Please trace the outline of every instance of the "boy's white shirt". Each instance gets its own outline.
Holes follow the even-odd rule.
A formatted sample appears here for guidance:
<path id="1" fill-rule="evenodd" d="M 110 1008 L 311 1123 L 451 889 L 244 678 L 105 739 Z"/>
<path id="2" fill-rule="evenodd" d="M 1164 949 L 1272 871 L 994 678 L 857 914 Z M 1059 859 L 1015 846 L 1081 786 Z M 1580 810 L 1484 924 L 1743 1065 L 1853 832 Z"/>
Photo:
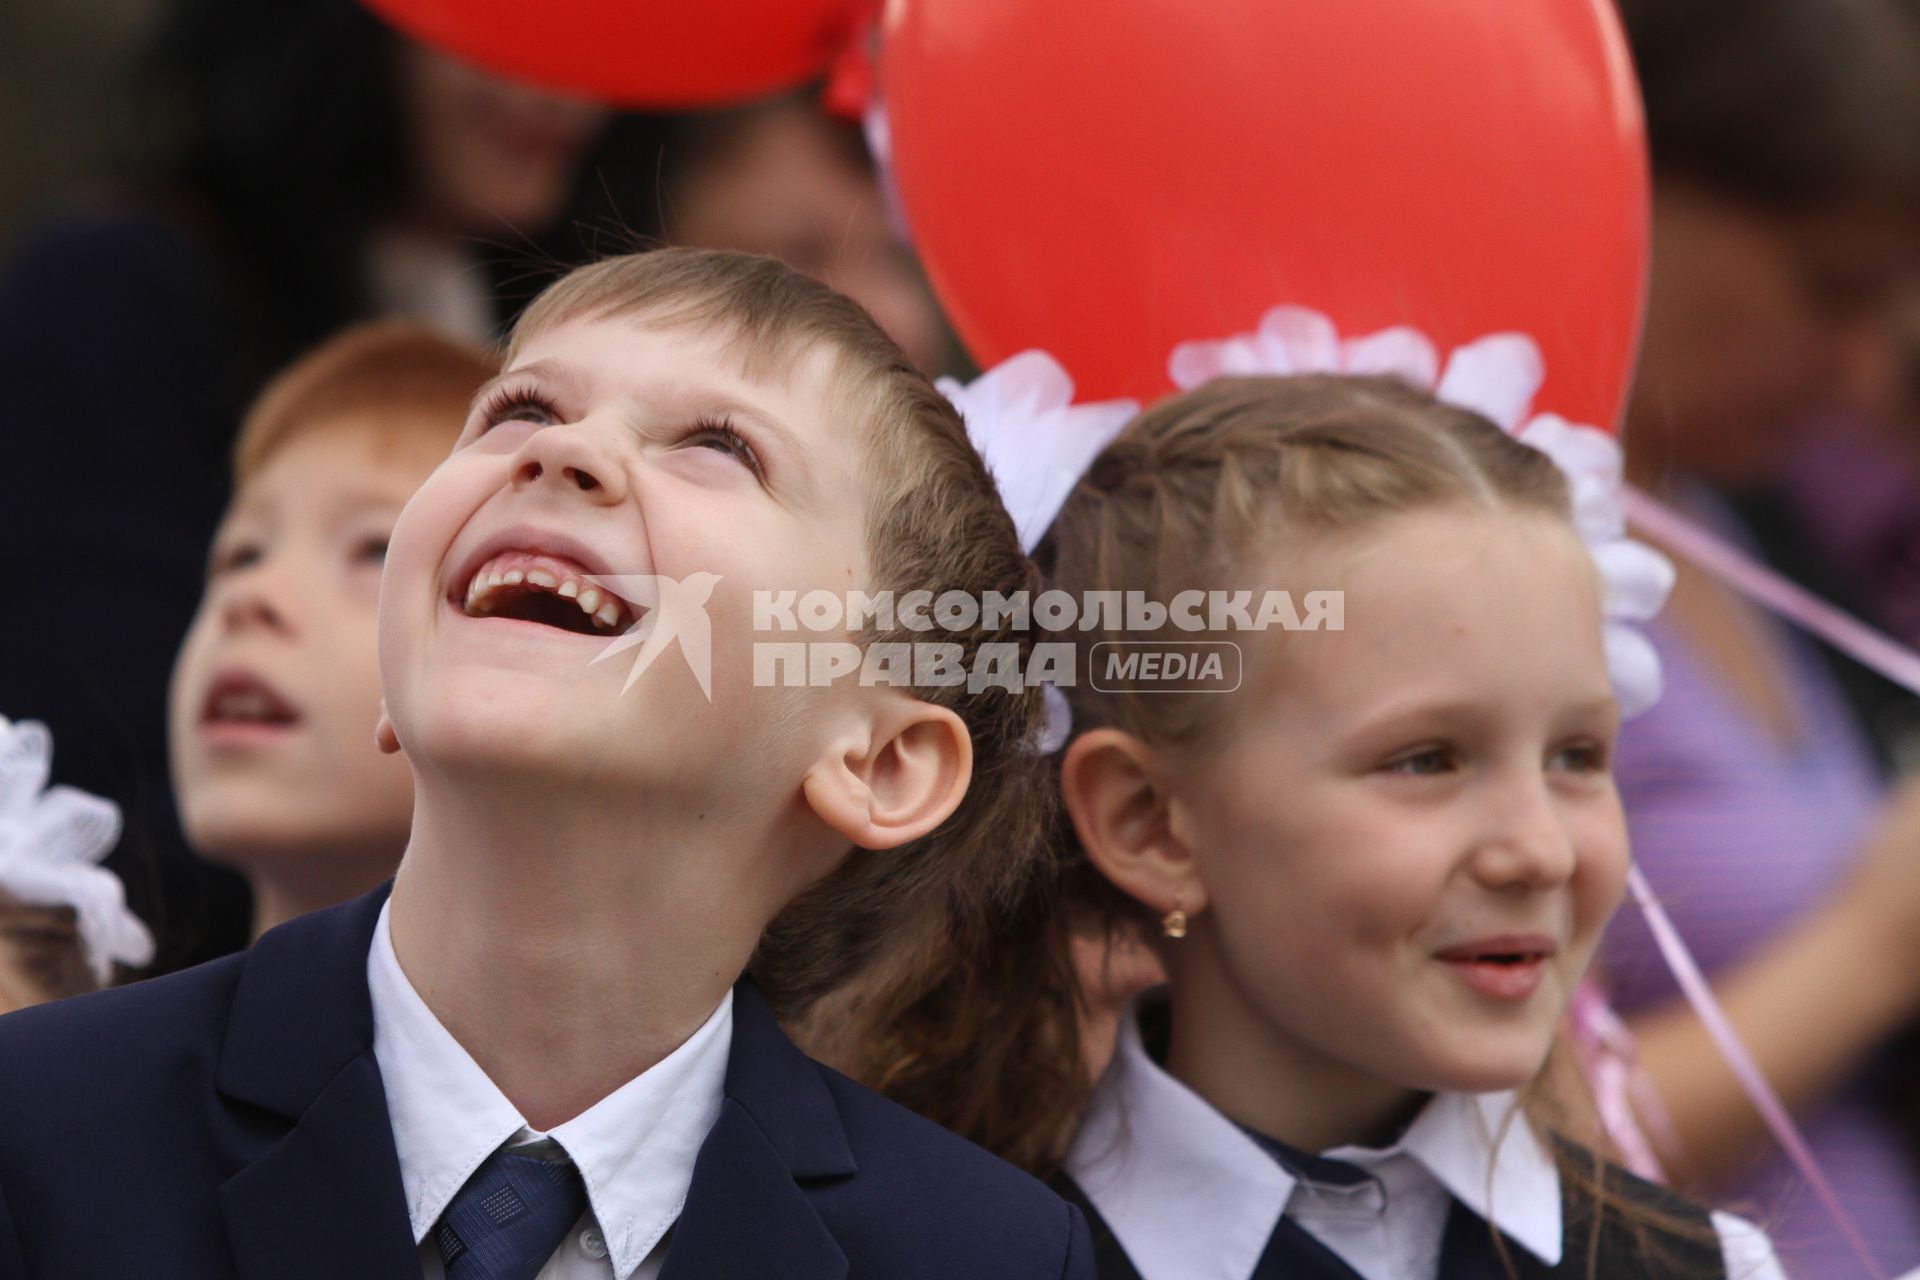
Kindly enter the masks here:
<path id="1" fill-rule="evenodd" d="M 543 1134 L 536 1133 L 424 1003 L 398 963 L 391 941 L 388 908 L 383 905 L 370 947 L 367 970 L 373 1012 L 375 1053 L 384 1085 L 414 1240 L 421 1248 L 424 1280 L 438 1280 L 443 1271 L 429 1234 L 448 1204 L 480 1164 L 504 1144 L 525 1145 L 532 1156 L 563 1150 L 584 1176 L 590 1207 L 538 1275 L 538 1280 L 655 1280 L 664 1257 L 663 1238 L 684 1207 L 698 1151 L 721 1110 L 732 1032 L 732 991 L 728 991 L 710 1017 L 673 1053 L 578 1116 Z"/>
<path id="2" fill-rule="evenodd" d="M 1435 1280 L 1452 1199 L 1457 1199 L 1549 1266 L 1558 1264 L 1564 1246 L 1559 1173 L 1550 1155 L 1516 1108 L 1515 1094 L 1436 1094 L 1391 1149 L 1335 1148 L 1322 1154 L 1368 1170 L 1375 1180 L 1351 1189 L 1299 1182 L 1249 1135 L 1150 1058 L 1141 1039 L 1135 1005 L 1122 1020 L 1117 1053 L 1096 1089 L 1065 1166 L 1113 1232 L 1143 1280 L 1249 1280 L 1284 1212 L 1367 1280 Z M 1786 1280 L 1766 1235 L 1741 1219 L 1713 1213 L 1730 1280 Z"/>

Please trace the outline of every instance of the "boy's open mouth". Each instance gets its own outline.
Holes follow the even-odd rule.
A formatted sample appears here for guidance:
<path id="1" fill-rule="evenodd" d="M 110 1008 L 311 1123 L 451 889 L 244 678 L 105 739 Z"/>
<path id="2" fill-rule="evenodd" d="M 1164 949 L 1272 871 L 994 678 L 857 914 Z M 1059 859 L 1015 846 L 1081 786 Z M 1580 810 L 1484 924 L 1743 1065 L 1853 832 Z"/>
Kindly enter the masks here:
<path id="1" fill-rule="evenodd" d="M 607 636 L 621 634 L 636 618 L 632 607 L 615 595 L 590 581 L 590 571 L 565 557 L 513 549 L 489 557 L 476 570 L 464 589 L 464 612 L 471 617 L 498 617 L 524 621 L 590 636 Z"/>
<path id="2" fill-rule="evenodd" d="M 203 725 L 254 725 L 284 728 L 297 724 L 302 718 L 298 709 L 271 685 L 247 670 L 229 668 L 218 673 L 210 685 L 202 704 L 201 721 Z"/>

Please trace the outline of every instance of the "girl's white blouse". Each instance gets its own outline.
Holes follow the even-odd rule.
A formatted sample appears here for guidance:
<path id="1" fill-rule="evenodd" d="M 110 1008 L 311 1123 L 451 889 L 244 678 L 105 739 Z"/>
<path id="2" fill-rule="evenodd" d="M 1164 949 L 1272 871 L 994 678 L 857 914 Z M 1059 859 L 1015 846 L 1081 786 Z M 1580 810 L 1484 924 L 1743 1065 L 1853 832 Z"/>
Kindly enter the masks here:
<path id="1" fill-rule="evenodd" d="M 1340 1147 L 1322 1154 L 1368 1170 L 1374 1180 L 1353 1188 L 1299 1181 L 1239 1127 L 1155 1063 L 1143 1047 L 1135 1009 L 1122 1019 L 1119 1051 L 1100 1081 L 1065 1166 L 1111 1229 L 1144 1280 L 1248 1280 L 1284 1213 L 1369 1280 L 1436 1280 L 1450 1203 L 1457 1200 L 1551 1267 L 1560 1261 L 1563 1243 L 1561 1190 L 1554 1160 L 1518 1110 L 1515 1094 L 1436 1094 L 1392 1148 Z M 1786 1280 L 1768 1239 L 1757 1227 L 1732 1215 L 1713 1213 L 1730 1280 Z"/>

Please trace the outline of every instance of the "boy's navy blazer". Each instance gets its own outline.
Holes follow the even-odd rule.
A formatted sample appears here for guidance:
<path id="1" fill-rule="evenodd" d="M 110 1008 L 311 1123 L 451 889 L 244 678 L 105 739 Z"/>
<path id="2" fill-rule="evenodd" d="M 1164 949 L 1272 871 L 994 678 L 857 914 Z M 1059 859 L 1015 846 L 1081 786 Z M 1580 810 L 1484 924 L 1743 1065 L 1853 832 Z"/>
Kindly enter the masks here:
<path id="1" fill-rule="evenodd" d="M 249 952 L 144 984 L 27 1010 L 0 1019 L 0 1280 L 420 1280 L 421 1258 L 411 1234 L 373 1037 L 365 961 L 385 890 L 272 930 Z M 830 1280 L 837 1277 L 1092 1280 L 1091 1246 L 1080 1214 L 1014 1168 L 805 1057 L 785 1036 L 751 983 L 738 986 L 721 1114 L 699 1151 L 688 1200 L 673 1231 L 662 1280 Z"/>

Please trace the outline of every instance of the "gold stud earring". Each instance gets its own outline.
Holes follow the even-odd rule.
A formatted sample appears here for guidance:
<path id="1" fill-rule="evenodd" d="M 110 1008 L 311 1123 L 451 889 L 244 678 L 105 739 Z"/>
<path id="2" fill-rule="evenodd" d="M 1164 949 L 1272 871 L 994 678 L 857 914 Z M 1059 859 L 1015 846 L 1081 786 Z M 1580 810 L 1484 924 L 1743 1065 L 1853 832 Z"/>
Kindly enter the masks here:
<path id="1" fill-rule="evenodd" d="M 1186 937 L 1188 923 L 1187 916 L 1183 909 L 1177 907 L 1163 916 L 1163 931 L 1166 937 L 1177 939 Z"/>

